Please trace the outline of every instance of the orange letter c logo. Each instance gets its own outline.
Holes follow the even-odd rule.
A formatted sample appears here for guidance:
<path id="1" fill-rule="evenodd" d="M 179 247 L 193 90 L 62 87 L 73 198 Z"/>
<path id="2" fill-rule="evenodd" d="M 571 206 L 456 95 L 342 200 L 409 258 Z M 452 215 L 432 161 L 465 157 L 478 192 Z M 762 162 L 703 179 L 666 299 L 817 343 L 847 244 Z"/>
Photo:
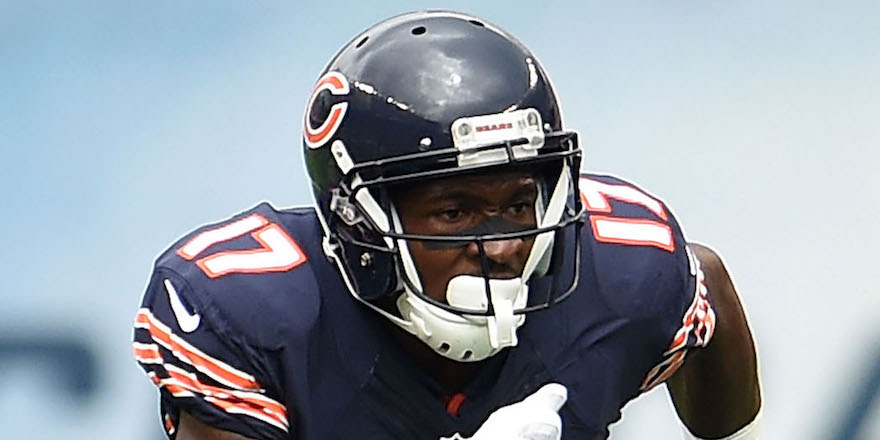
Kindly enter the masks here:
<path id="1" fill-rule="evenodd" d="M 335 133 L 341 124 L 347 109 L 348 103 L 344 102 L 337 103 L 331 107 L 330 113 L 326 120 L 317 128 L 312 127 L 309 118 L 315 100 L 318 94 L 323 90 L 327 90 L 334 95 L 348 95 L 350 88 L 347 80 L 341 73 L 331 71 L 322 76 L 318 82 L 308 101 L 304 118 L 304 135 L 305 141 L 308 147 L 314 149 L 323 146 Z"/>

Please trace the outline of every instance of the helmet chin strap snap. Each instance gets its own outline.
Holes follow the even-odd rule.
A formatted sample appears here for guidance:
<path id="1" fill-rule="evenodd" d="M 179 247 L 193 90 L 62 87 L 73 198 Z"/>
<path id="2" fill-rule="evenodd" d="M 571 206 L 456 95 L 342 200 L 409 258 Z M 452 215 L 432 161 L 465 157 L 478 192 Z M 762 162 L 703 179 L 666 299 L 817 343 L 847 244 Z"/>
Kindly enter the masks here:
<path id="1" fill-rule="evenodd" d="M 515 346 L 518 342 L 516 334 L 517 329 L 524 323 L 524 315 L 514 315 L 513 311 L 524 306 L 527 298 L 528 287 L 520 277 L 511 279 L 489 279 L 489 286 L 494 314 L 487 317 L 487 328 L 490 346 L 496 350 L 504 347 Z M 449 305 L 481 312 L 486 311 L 488 306 L 487 295 L 485 290 L 486 280 L 482 277 L 462 275 L 453 278 L 448 282 L 446 297 Z"/>

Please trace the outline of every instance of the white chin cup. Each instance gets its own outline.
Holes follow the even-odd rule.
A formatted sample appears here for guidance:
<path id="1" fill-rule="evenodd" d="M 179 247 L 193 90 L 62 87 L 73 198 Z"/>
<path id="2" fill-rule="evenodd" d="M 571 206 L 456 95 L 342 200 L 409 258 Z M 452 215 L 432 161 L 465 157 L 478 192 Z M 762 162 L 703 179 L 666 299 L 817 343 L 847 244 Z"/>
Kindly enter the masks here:
<path id="1" fill-rule="evenodd" d="M 494 311 L 494 316 L 465 316 L 450 312 L 429 303 L 408 289 L 397 299 L 397 305 L 404 319 L 412 323 L 411 332 L 441 355 L 456 361 L 469 362 L 483 360 L 495 354 L 505 347 L 517 345 L 516 331 L 524 322 L 525 318 L 524 314 L 514 315 L 513 311 L 525 306 L 528 295 L 528 287 L 520 277 L 512 279 L 491 279 L 489 283 Z M 484 277 L 461 275 L 450 280 L 447 286 L 447 301 L 452 306 L 481 312 L 487 310 L 488 304 Z"/>

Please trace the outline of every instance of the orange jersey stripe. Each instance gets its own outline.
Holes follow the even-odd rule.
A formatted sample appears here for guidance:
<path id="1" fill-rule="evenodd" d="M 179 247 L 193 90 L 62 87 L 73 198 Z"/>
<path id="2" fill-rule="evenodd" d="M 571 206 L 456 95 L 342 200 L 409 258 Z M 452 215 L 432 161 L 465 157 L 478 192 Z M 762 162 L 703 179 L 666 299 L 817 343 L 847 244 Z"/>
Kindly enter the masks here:
<path id="1" fill-rule="evenodd" d="M 154 384 L 159 387 L 164 387 L 175 397 L 194 397 L 195 395 L 184 387 L 179 384 L 174 382 L 170 382 L 166 379 L 161 379 L 157 376 L 155 372 L 148 372 L 147 374 Z"/>
<path id="2" fill-rule="evenodd" d="M 664 356 L 669 356 L 651 370 L 646 376 L 640 388 L 644 392 L 663 382 L 673 375 L 683 363 L 687 352 L 686 345 L 692 331 L 696 337 L 696 346 L 706 346 L 714 333 L 715 321 L 715 316 L 707 297 L 707 289 L 704 283 L 705 277 L 698 260 L 695 260 L 696 286 L 693 300 L 682 318 L 682 326 L 676 333 Z M 666 368 L 661 374 L 660 371 Z"/>
<path id="3" fill-rule="evenodd" d="M 201 383 L 192 375 L 169 365 L 168 367 L 169 378 L 160 379 L 153 373 L 152 377 L 158 386 L 166 388 L 174 397 L 193 397 L 195 392 L 205 396 L 204 400 L 222 409 L 228 413 L 246 415 L 271 424 L 287 432 L 289 425 L 287 421 L 286 408 L 274 400 L 259 395 L 255 396 L 250 393 L 213 387 Z"/>
<path id="4" fill-rule="evenodd" d="M 214 404 L 229 413 L 234 414 L 240 414 L 249 416 L 271 424 L 288 433 L 288 425 L 285 419 L 284 423 L 279 423 L 277 419 L 265 413 L 253 409 L 245 405 L 233 403 L 228 401 L 209 396 L 205 398 L 205 400 Z"/>
<path id="5" fill-rule="evenodd" d="M 169 414 L 165 414 L 163 418 L 164 422 L 164 425 L 165 429 L 169 436 L 174 434 L 175 430 L 176 430 L 173 422 L 168 415 Z"/>
<path id="6" fill-rule="evenodd" d="M 676 372 L 683 363 L 687 350 L 681 350 L 652 369 L 645 378 L 640 388 L 643 391 L 647 391 L 664 382 Z M 658 374 L 663 367 L 667 367 L 663 373 Z"/>
<path id="7" fill-rule="evenodd" d="M 210 377 L 225 385 L 238 389 L 250 391 L 261 391 L 261 387 L 256 381 L 254 377 L 202 352 L 171 332 L 170 328 L 154 317 L 148 309 L 140 309 L 136 318 L 135 327 L 148 329 L 154 341 L 171 351 L 179 359 L 189 364 Z"/>
<path id="8" fill-rule="evenodd" d="M 195 375 L 168 364 L 166 368 L 171 378 L 175 379 L 192 391 L 194 391 L 226 400 L 230 400 L 230 396 L 250 405 L 261 409 L 268 413 L 277 414 L 281 420 L 286 420 L 286 407 L 278 402 L 261 394 L 234 390 L 226 389 L 205 384 L 198 380 Z"/>
<path id="9" fill-rule="evenodd" d="M 697 274 L 696 287 L 693 300 L 684 315 L 682 321 L 682 327 L 677 331 L 673 340 L 665 354 L 670 354 L 682 348 L 686 345 L 690 333 L 696 328 L 697 345 L 704 346 L 709 342 L 714 331 L 714 326 L 715 316 L 707 297 L 707 290 L 704 283 L 705 275 L 699 267 L 699 262 L 697 262 L 696 270 Z"/>
<path id="10" fill-rule="evenodd" d="M 140 363 L 149 364 L 161 364 L 163 361 L 157 345 L 153 344 L 142 344 L 134 341 L 133 346 L 133 351 L 135 359 Z"/>

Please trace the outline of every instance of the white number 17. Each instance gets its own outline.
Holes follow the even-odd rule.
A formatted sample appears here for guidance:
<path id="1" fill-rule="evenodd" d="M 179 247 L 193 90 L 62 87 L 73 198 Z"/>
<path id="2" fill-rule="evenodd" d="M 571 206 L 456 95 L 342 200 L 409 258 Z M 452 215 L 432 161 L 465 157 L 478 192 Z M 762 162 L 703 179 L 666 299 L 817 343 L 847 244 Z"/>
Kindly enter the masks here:
<path id="1" fill-rule="evenodd" d="M 589 212 L 591 225 L 596 239 L 601 242 L 641 246 L 651 246 L 673 252 L 675 248 L 672 230 L 666 222 L 668 217 L 662 203 L 634 187 L 626 185 L 613 185 L 586 178 L 580 178 L 580 185 L 581 198 Z M 635 219 L 610 215 L 612 211 L 610 199 L 643 206 L 664 222 L 645 219 Z"/>

